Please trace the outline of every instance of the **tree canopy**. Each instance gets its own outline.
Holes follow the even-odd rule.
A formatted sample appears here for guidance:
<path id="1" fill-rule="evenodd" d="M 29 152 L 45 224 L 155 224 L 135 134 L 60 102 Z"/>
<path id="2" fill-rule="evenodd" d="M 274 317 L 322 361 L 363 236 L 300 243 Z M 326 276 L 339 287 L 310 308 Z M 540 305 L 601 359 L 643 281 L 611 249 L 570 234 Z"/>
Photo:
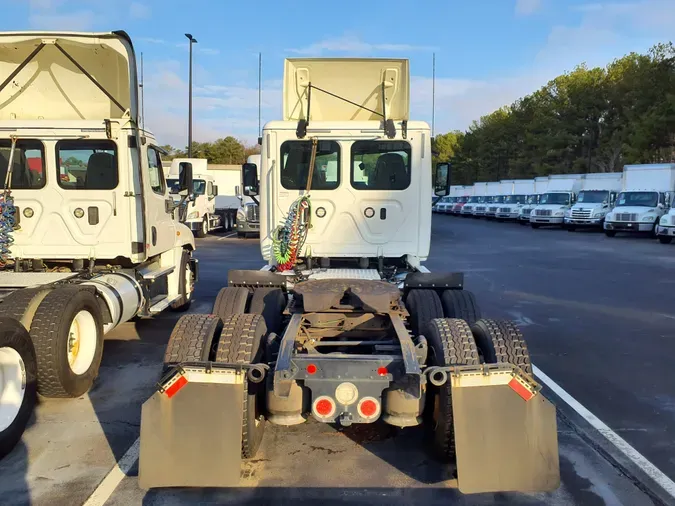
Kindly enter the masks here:
<path id="1" fill-rule="evenodd" d="M 433 140 L 433 150 L 438 153 L 436 160 L 451 161 L 453 165 L 452 184 L 470 184 L 474 182 L 516 178 L 529 178 L 557 173 L 619 172 L 624 164 L 669 162 L 675 160 L 675 47 L 668 43 L 655 45 L 646 55 L 632 53 L 612 62 L 604 68 L 588 68 L 584 63 L 572 71 L 557 77 L 535 92 L 475 121 L 466 132 L 452 132 L 436 136 Z"/>
<path id="2" fill-rule="evenodd" d="M 260 152 L 259 146 L 248 146 L 230 135 L 212 142 L 192 142 L 192 157 L 197 158 L 206 158 L 208 163 L 219 164 L 243 164 L 249 156 Z M 161 147 L 170 154 L 163 157 L 166 160 L 187 157 L 187 147 L 183 150 L 177 149 L 170 145 L 165 145 Z"/>

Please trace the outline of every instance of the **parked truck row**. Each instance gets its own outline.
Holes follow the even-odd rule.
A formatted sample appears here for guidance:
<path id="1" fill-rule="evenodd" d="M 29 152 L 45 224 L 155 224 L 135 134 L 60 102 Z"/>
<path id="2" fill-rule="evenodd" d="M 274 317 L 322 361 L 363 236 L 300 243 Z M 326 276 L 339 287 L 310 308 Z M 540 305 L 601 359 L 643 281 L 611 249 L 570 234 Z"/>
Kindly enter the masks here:
<path id="1" fill-rule="evenodd" d="M 564 174 L 517 180 L 503 180 L 499 182 L 479 182 L 469 186 L 452 186 L 448 196 L 441 198 L 432 208 L 433 212 L 468 217 L 494 219 L 501 221 L 511 221 L 530 226 L 535 229 L 542 227 L 560 227 L 572 231 L 581 228 L 600 228 L 609 237 L 615 237 L 617 233 L 646 233 L 658 238 L 663 243 L 671 243 L 675 235 L 675 210 L 672 206 L 675 189 L 675 164 L 638 164 L 625 166 L 622 172 L 610 173 Z"/>

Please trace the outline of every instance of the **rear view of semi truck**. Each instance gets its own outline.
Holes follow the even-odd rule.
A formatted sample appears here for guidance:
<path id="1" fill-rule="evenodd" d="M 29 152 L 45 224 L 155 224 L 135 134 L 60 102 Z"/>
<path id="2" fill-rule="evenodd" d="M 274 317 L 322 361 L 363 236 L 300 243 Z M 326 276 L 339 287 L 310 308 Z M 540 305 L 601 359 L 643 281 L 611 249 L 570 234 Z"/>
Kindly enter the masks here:
<path id="1" fill-rule="evenodd" d="M 430 451 L 444 463 L 456 467 L 459 489 L 465 493 L 496 491 L 550 491 L 560 486 L 555 407 L 539 391 L 522 334 L 511 321 L 484 319 L 460 272 L 432 273 L 422 265 L 429 255 L 431 235 L 431 194 L 448 195 L 450 164 L 438 163 L 432 190 L 431 133 L 427 123 L 409 119 L 409 61 L 388 59 L 290 59 L 285 61 L 282 120 L 267 123 L 262 132 L 262 164 L 243 166 L 244 193 L 260 200 L 261 252 L 267 263 L 258 271 L 228 271 L 228 285 L 220 291 L 211 314 L 183 315 L 172 332 L 164 359 L 165 372 L 157 390 L 142 408 L 139 477 L 141 488 L 181 486 L 235 487 L 239 484 L 241 460 L 255 457 L 267 423 L 287 426 L 304 424 L 308 419 L 338 425 L 383 423 L 405 428 L 422 425 L 430 437 Z M 325 173 L 320 168 L 333 162 L 336 170 Z"/>

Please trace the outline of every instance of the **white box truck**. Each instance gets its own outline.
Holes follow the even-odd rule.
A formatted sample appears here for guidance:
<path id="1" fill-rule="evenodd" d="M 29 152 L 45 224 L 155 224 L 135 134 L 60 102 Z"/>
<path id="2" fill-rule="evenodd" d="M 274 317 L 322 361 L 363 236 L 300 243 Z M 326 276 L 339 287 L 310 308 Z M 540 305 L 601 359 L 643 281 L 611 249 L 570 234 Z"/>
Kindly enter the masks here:
<path id="1" fill-rule="evenodd" d="M 530 224 L 530 218 L 532 210 L 534 209 L 539 202 L 540 197 L 546 192 L 548 188 L 549 176 L 540 176 L 534 178 L 534 193 L 528 195 L 525 200 L 525 204 L 521 207 L 518 219 L 519 224 L 524 226 Z"/>
<path id="2" fill-rule="evenodd" d="M 586 174 L 576 202 L 566 214 L 564 220 L 565 228 L 570 231 L 574 231 L 577 227 L 596 227 L 602 229 L 606 214 L 610 211 L 622 186 L 623 174 L 619 173 L 592 173 Z"/>
<path id="3" fill-rule="evenodd" d="M 584 174 L 563 174 L 549 176 L 548 184 L 546 192 L 541 195 L 538 204 L 532 211 L 530 215 L 530 221 L 531 227 L 536 229 L 543 225 L 550 226 L 550 225 L 563 226 L 565 212 L 569 210 L 575 202 L 578 193 L 582 186 L 582 182 L 585 176 Z"/>
<path id="4" fill-rule="evenodd" d="M 398 427 L 426 426 L 433 451 L 457 477 L 457 488 L 463 493 L 510 491 L 550 491 L 559 488 L 560 479 L 555 407 L 539 391 L 523 336 L 513 322 L 482 319 L 460 273 L 432 273 L 422 265 L 430 252 L 432 175 L 431 132 L 426 122 L 409 120 L 409 75 L 407 59 L 286 59 L 283 92 L 283 118 L 264 125 L 261 167 L 244 167 L 244 194 L 259 197 L 261 212 L 260 248 L 266 263 L 260 270 L 231 270 L 210 314 L 183 315 L 172 332 L 164 359 L 165 374 L 141 411 L 139 484 L 142 489 L 172 487 L 240 487 L 242 460 L 255 458 L 268 423 L 300 429 L 306 421 L 344 426 L 379 422 Z M 447 196 L 450 166 L 445 162 L 436 165 L 435 194 Z M 335 175 L 322 178 L 317 168 L 331 159 L 338 163 Z"/>
<path id="5" fill-rule="evenodd" d="M 605 234 L 609 237 L 614 237 L 617 232 L 647 232 L 656 235 L 656 228 L 662 216 L 667 212 L 670 201 L 671 194 L 675 188 L 675 164 L 647 164 L 625 165 L 623 173 L 623 184 L 621 193 L 618 195 L 615 207 L 606 215 L 604 226 Z"/>
<path id="6" fill-rule="evenodd" d="M 482 202 L 478 203 L 475 206 L 473 210 L 473 217 L 485 217 L 488 205 L 492 203 L 493 198 L 499 194 L 500 186 L 500 182 L 488 182 L 486 185 L 485 194 Z"/>
<path id="7" fill-rule="evenodd" d="M 169 195 L 160 154 L 162 150 L 150 131 L 138 127 L 138 85 L 135 52 L 127 33 L 0 32 L 0 73 L 6 77 L 0 88 L 0 168 L 2 221 L 0 235 L 0 316 L 18 320 L 28 332 L 37 352 L 37 390 L 44 397 L 79 397 L 88 391 L 97 377 L 104 347 L 104 334 L 135 317 L 148 317 L 170 308 L 184 312 L 190 305 L 197 274 L 192 231 L 174 217 L 193 192 L 192 164 L 182 163 L 179 184 L 182 201 L 176 205 Z"/>
<path id="8" fill-rule="evenodd" d="M 469 197 L 467 201 L 462 208 L 460 214 L 462 217 L 466 217 L 473 216 L 474 212 L 474 208 L 484 202 L 487 189 L 487 182 L 478 182 L 473 185 L 473 195 Z"/>
<path id="9" fill-rule="evenodd" d="M 506 195 L 502 203 L 498 208 L 495 216 L 497 220 L 501 221 L 508 220 L 518 220 L 522 208 L 528 200 L 529 197 L 535 194 L 535 183 L 534 179 L 517 179 L 511 181 L 512 188 L 510 194 Z"/>
<path id="10" fill-rule="evenodd" d="M 460 215 L 463 207 L 468 201 L 470 197 L 474 194 L 474 185 L 465 185 L 460 187 L 461 189 L 461 194 L 456 197 L 456 201 L 454 203 L 451 207 L 449 213 L 455 215 Z"/>
<path id="11" fill-rule="evenodd" d="M 172 161 L 167 182 L 171 196 L 177 203 L 180 199 L 179 176 L 179 168 L 181 163 L 188 162 L 192 164 L 193 170 L 193 199 L 187 204 L 186 215 L 184 222 L 193 232 L 196 236 L 202 238 L 214 231 L 226 231 L 232 228 L 237 207 L 233 202 L 237 202 L 235 195 L 219 197 L 220 188 L 212 171 L 209 171 L 207 159 L 201 158 L 177 158 Z"/>
<path id="12" fill-rule="evenodd" d="M 501 180 L 496 190 L 498 194 L 492 197 L 492 201 L 488 206 L 486 210 L 485 217 L 488 219 L 495 219 L 500 206 L 504 201 L 507 196 L 510 196 L 513 190 L 513 180 Z"/>

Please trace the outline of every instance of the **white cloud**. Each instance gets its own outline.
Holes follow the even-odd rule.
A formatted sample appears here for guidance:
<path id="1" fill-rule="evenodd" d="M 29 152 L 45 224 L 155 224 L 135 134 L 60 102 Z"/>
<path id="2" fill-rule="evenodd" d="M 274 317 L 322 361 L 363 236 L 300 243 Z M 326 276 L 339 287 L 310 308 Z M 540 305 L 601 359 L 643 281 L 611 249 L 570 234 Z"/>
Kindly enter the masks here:
<path id="1" fill-rule="evenodd" d="M 541 8 L 541 0 L 516 0 L 516 4 L 515 9 L 516 13 L 520 15 L 530 15 L 537 11 Z"/>
<path id="2" fill-rule="evenodd" d="M 130 16 L 135 19 L 142 19 L 149 18 L 151 14 L 151 10 L 149 6 L 138 2 L 132 2 L 130 6 Z"/>
<path id="3" fill-rule="evenodd" d="M 303 55 L 319 55 L 326 52 L 356 54 L 370 54 L 378 51 L 399 52 L 424 51 L 432 51 L 437 48 L 425 46 L 418 46 L 406 44 L 376 43 L 368 43 L 361 40 L 358 36 L 352 35 L 344 35 L 340 37 L 329 38 L 302 48 L 286 49 L 290 52 Z"/>

